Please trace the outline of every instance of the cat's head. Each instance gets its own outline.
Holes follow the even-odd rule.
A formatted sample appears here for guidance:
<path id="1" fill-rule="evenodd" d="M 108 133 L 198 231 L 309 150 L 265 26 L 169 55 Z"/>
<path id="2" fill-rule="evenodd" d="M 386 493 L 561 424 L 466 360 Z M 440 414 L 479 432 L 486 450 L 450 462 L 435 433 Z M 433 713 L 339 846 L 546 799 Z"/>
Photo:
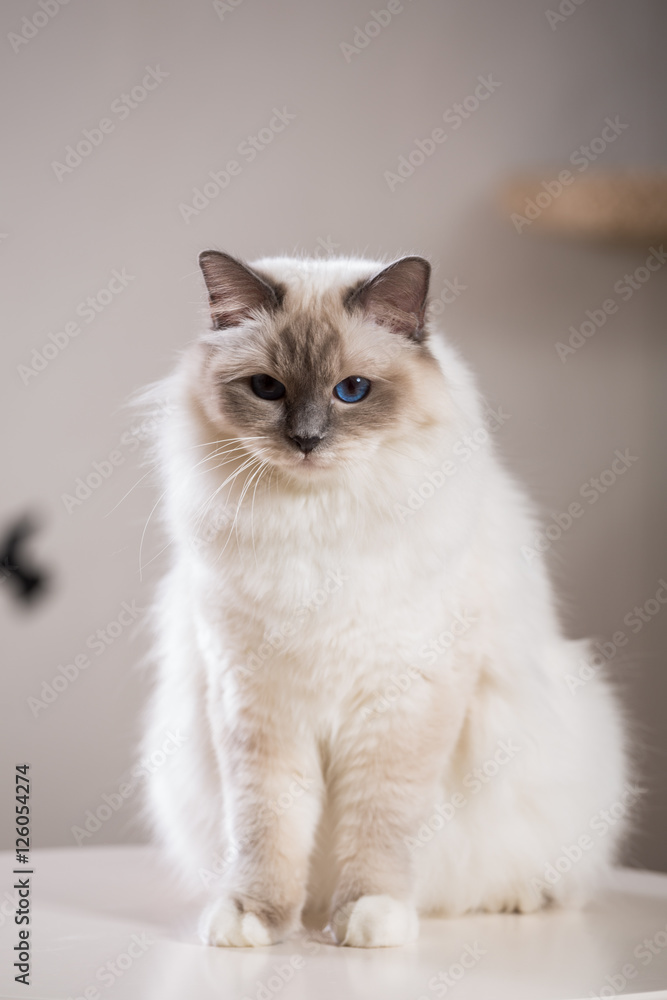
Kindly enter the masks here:
<path id="1" fill-rule="evenodd" d="M 403 430 L 432 419 L 427 402 L 442 385 L 439 367 L 429 349 L 425 317 L 430 270 L 427 260 L 411 255 L 386 266 L 365 261 L 268 259 L 250 266 L 224 253 L 206 250 L 198 258 L 208 290 L 212 328 L 199 340 L 198 394 L 208 418 L 220 436 L 238 438 L 247 451 L 296 474 L 311 476 L 321 470 L 366 459 Z"/>

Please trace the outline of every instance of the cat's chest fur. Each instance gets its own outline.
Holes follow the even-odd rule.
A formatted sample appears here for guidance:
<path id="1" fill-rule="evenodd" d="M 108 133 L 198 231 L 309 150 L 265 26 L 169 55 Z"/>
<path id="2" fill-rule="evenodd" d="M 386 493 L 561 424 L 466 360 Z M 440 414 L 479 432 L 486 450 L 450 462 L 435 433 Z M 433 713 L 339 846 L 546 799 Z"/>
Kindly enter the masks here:
<path id="1" fill-rule="evenodd" d="M 470 610 L 463 607 L 460 581 L 465 547 L 457 530 L 442 519 L 443 500 L 432 508 L 431 515 L 418 521 L 397 518 L 394 511 L 366 494 L 346 495 L 320 493 L 309 497 L 267 493 L 239 511 L 234 527 L 227 526 L 198 551 L 191 566 L 199 608 L 200 635 L 213 663 L 288 666 L 296 671 L 300 662 L 309 675 L 315 662 L 330 675 L 343 668 L 349 678 L 354 665 L 366 676 L 370 661 L 388 670 L 403 662 L 429 666 L 422 650 L 459 615 Z"/>

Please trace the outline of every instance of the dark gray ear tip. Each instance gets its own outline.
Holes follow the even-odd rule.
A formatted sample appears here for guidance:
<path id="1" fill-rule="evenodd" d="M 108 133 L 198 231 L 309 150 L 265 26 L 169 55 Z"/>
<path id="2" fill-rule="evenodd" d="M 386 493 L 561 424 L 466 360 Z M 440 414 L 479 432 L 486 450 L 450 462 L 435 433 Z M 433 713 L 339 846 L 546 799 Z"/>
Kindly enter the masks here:
<path id="1" fill-rule="evenodd" d="M 217 258 L 225 256 L 218 251 L 208 249 L 210 250 L 202 250 L 198 255 L 198 263 L 201 269 L 206 264 Z"/>
<path id="2" fill-rule="evenodd" d="M 410 263 L 416 265 L 423 272 L 423 276 L 427 279 L 430 278 L 431 272 L 432 270 L 430 262 L 425 258 L 417 255 L 411 255 L 400 259 L 397 263 L 401 264 L 404 263 Z"/>
<path id="3" fill-rule="evenodd" d="M 425 258 L 418 255 L 408 255 L 398 259 L 391 264 L 382 272 L 377 277 L 383 274 L 388 277 L 391 273 L 407 275 L 411 281 L 421 281 L 427 288 L 430 282 L 432 269 L 429 261 Z"/>

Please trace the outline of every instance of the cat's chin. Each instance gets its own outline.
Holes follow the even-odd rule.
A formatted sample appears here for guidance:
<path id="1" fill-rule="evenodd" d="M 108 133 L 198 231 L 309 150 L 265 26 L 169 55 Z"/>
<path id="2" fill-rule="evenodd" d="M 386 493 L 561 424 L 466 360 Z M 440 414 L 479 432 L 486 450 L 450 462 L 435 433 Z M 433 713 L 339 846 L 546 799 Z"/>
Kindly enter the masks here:
<path id="1" fill-rule="evenodd" d="M 311 453 L 293 458 L 282 464 L 291 471 L 304 476 L 312 476 L 330 470 L 335 467 L 336 463 L 335 459 L 331 456 L 315 455 Z"/>
<path id="2" fill-rule="evenodd" d="M 324 453 L 320 455 L 312 453 L 304 456 L 292 455 L 282 455 L 273 461 L 274 466 L 289 480 L 306 484 L 310 482 L 325 481 L 333 476 L 340 474 L 344 459 L 334 454 Z"/>

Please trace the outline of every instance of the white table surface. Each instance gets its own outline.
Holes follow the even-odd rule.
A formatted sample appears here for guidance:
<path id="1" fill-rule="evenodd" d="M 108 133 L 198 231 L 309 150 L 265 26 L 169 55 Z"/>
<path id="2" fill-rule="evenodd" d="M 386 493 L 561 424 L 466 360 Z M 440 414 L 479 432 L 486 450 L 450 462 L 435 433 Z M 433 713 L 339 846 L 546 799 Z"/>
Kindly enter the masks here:
<path id="1" fill-rule="evenodd" d="M 481 915 L 455 919 L 423 919 L 419 941 L 403 948 L 364 950 L 338 947 L 303 933 L 277 946 L 255 949 L 213 949 L 198 944 L 195 931 L 198 908 L 180 900 L 151 848 L 143 847 L 86 847 L 32 851 L 31 941 L 33 948 L 31 986 L 14 983 L 11 954 L 18 939 L 12 896 L 14 854 L 0 852 L 0 997 L 103 1000 L 292 1000 L 436 1000 L 442 996 L 456 1000 L 574 1000 L 602 996 L 667 998 L 667 875 L 625 870 L 615 872 L 597 902 L 582 912 L 545 912 L 535 915 Z M 459 978 L 459 959 L 467 947 L 479 955 L 474 965 Z"/>

